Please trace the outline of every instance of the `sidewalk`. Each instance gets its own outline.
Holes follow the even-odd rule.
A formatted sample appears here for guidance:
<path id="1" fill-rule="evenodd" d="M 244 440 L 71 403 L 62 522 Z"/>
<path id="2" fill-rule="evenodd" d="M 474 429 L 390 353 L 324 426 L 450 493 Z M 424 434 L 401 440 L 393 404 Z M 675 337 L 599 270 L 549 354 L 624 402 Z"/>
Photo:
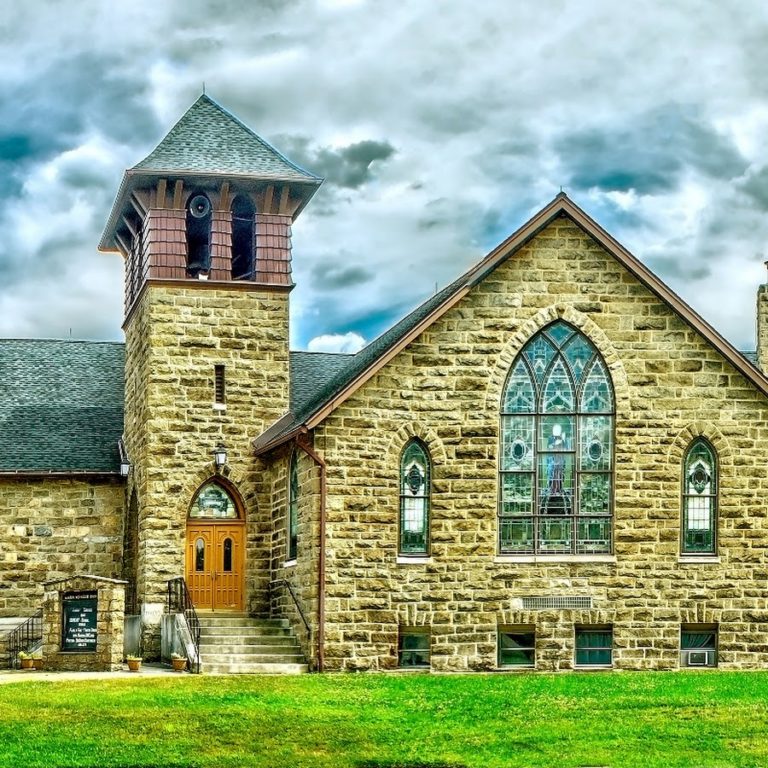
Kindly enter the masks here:
<path id="1" fill-rule="evenodd" d="M 135 673 L 127 671 L 127 665 L 123 665 L 123 669 L 119 671 L 87 672 L 71 672 L 24 670 L 0 670 L 0 684 L 49 681 L 57 682 L 85 680 L 113 680 L 125 678 L 138 679 L 145 677 L 157 677 L 168 676 L 180 678 L 187 676 L 188 672 L 179 673 L 165 665 L 143 663 L 140 672 Z"/>

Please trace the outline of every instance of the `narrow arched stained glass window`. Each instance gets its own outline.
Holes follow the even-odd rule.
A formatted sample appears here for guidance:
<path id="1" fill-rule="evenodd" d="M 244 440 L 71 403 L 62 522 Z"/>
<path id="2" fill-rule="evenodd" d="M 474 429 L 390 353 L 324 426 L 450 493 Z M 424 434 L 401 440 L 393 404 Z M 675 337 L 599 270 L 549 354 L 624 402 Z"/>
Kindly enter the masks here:
<path id="1" fill-rule="evenodd" d="M 682 540 L 682 550 L 683 554 L 700 555 L 714 554 L 716 550 L 716 516 L 718 483 L 716 459 L 714 449 L 704 438 L 698 438 L 690 445 L 684 460 Z"/>
<path id="2" fill-rule="evenodd" d="M 429 554 L 429 508 L 431 477 L 430 462 L 426 447 L 419 440 L 412 440 L 406 446 L 401 456 L 400 471 L 400 519 L 399 552 L 404 555 L 416 555 Z"/>
<path id="3" fill-rule="evenodd" d="M 291 458 L 289 472 L 288 505 L 288 537 L 287 560 L 295 560 L 297 556 L 298 534 L 298 506 L 299 492 L 298 469 L 298 458 L 295 452 Z"/>
<path id="4" fill-rule="evenodd" d="M 500 462 L 500 551 L 511 553 L 560 553 L 569 554 L 610 553 L 612 549 L 612 504 L 614 401 L 611 382 L 604 362 L 590 339 L 564 321 L 557 321 L 531 338 L 513 363 L 502 398 Z"/>

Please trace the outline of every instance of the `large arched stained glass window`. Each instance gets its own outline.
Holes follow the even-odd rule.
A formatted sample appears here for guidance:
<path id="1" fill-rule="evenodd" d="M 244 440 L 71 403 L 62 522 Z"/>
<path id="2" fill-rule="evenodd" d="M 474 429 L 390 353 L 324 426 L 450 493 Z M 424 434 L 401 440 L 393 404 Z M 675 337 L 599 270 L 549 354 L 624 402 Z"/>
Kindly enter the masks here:
<path id="1" fill-rule="evenodd" d="M 426 447 L 417 440 L 411 440 L 406 446 L 401 456 L 400 477 L 400 521 L 399 552 L 404 555 L 418 555 L 429 554 L 429 526 L 430 462 Z"/>
<path id="2" fill-rule="evenodd" d="M 690 446 L 686 454 L 684 464 L 683 494 L 682 549 L 683 554 L 697 555 L 714 554 L 716 545 L 717 468 L 714 450 L 704 438 L 698 438 Z"/>
<path id="3" fill-rule="evenodd" d="M 580 332 L 563 321 L 557 321 L 532 337 L 512 364 L 501 406 L 500 498 L 499 507 L 500 552 L 505 553 L 559 553 L 569 554 L 610 553 L 612 549 L 612 499 L 614 400 L 612 387 L 606 366 L 593 344 Z"/>

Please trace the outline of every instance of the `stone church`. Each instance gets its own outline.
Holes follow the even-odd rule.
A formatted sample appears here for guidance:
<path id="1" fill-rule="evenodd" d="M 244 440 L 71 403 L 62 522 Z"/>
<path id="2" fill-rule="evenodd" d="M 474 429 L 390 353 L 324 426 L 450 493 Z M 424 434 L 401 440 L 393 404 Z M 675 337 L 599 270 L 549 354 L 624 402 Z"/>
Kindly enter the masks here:
<path id="1" fill-rule="evenodd" d="M 40 608 L 44 582 L 81 573 L 127 581 L 126 613 L 139 618 L 144 657 L 157 657 L 170 584 L 181 585 L 200 620 L 202 671 L 271 669 L 364 670 L 672 669 L 682 667 L 758 668 L 768 666 L 768 517 L 765 450 L 768 445 L 768 299 L 764 285 L 758 292 L 758 351 L 741 353 L 565 195 L 560 194 L 491 253 L 355 355 L 292 352 L 288 340 L 292 226 L 323 180 L 293 163 L 208 97 L 202 95 L 149 156 L 125 172 L 98 248 L 125 259 L 124 343 L 0 340 L 0 531 L 0 617 L 19 620 Z M 288 636 L 291 652 L 276 648 Z"/>

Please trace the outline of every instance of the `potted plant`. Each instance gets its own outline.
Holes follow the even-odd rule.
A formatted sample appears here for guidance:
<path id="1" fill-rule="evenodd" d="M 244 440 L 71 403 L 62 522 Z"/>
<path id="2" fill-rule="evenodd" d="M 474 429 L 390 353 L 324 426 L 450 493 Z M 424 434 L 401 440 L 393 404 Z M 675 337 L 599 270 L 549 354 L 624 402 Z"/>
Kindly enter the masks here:
<path id="1" fill-rule="evenodd" d="M 172 653 L 171 658 L 172 666 L 174 671 L 181 672 L 185 670 L 187 665 L 187 658 L 177 653 Z"/>
<path id="2" fill-rule="evenodd" d="M 42 670 L 44 667 L 44 661 L 41 649 L 32 654 L 32 658 L 33 666 L 35 670 Z"/>
<path id="3" fill-rule="evenodd" d="M 32 654 L 21 650 L 18 654 L 18 658 L 20 663 L 21 669 L 28 670 L 33 668 L 33 659 Z"/>
<path id="4" fill-rule="evenodd" d="M 130 672 L 139 672 L 141 668 L 142 657 L 138 656 L 128 655 L 126 658 L 127 664 Z"/>

